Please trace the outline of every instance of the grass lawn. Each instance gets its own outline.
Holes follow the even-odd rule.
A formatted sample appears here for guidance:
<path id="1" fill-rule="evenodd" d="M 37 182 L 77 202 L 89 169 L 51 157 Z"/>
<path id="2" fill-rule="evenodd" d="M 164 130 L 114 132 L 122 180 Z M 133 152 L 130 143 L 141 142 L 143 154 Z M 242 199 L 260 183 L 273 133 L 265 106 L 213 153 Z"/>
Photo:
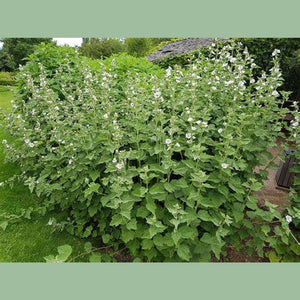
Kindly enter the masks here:
<path id="1" fill-rule="evenodd" d="M 52 233 L 52 227 L 47 225 L 52 213 L 42 217 L 38 216 L 34 216 L 31 220 L 23 219 L 13 224 L 9 224 L 4 232 L 0 227 L 0 262 L 44 262 L 44 257 L 50 254 L 57 254 L 56 248 L 61 245 L 68 244 L 73 247 L 73 252 L 72 257 L 84 251 L 84 243 L 88 240 L 78 239 L 64 232 L 56 232 Z M 21 209 L 25 209 L 29 207 L 36 207 L 37 203 L 37 199 L 30 192 L 28 188 L 23 185 L 18 183 L 11 189 L 8 187 L 0 187 L 0 215 L 4 212 L 11 214 L 18 214 Z M 9 142 L 11 138 L 7 133 L 4 128 L 0 126 L 0 183 L 18 172 L 18 166 L 11 164 L 4 163 L 4 149 L 1 142 L 4 138 Z M 5 110 L 9 110 L 11 106 L 11 101 L 13 97 L 13 93 L 7 89 L 0 86 L 0 107 Z"/>

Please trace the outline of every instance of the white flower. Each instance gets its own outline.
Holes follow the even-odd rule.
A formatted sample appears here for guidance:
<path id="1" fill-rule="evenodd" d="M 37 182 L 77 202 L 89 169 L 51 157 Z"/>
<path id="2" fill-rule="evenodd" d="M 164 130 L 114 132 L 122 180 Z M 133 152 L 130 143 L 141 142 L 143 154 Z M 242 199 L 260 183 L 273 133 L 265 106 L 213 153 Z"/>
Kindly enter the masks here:
<path id="1" fill-rule="evenodd" d="M 178 141 L 175 145 L 176 147 L 180 147 L 180 143 L 179 145 Z"/>
<path id="2" fill-rule="evenodd" d="M 202 122 L 203 127 L 208 127 L 208 122 Z"/>
<path id="3" fill-rule="evenodd" d="M 28 143 L 28 146 L 32 148 L 33 146 L 34 148 L 34 144 L 32 143 Z"/>
<path id="4" fill-rule="evenodd" d="M 199 120 L 195 122 L 197 123 L 195 124 L 199 125 L 203 122 Z"/>
<path id="5" fill-rule="evenodd" d="M 192 122 L 193 120 L 193 118 L 189 117 L 188 120 L 188 122 Z"/>
<path id="6" fill-rule="evenodd" d="M 275 49 L 272 54 L 272 56 L 274 56 L 280 53 L 280 50 L 279 49 Z"/>
<path id="7" fill-rule="evenodd" d="M 286 215 L 286 217 L 285 217 L 287 222 L 290 223 L 292 222 L 292 217 L 290 215 Z"/>
<path id="8" fill-rule="evenodd" d="M 276 90 L 272 92 L 273 97 L 274 96 L 278 96 L 279 94 Z"/>
<path id="9" fill-rule="evenodd" d="M 53 224 L 53 220 L 50 218 L 47 224 L 47 225 L 51 226 Z"/>
<path id="10" fill-rule="evenodd" d="M 120 170 L 121 169 L 124 167 L 124 163 L 122 162 L 117 164 L 116 163 L 116 168 Z"/>
<path id="11" fill-rule="evenodd" d="M 292 125 L 293 127 L 297 127 L 299 124 L 299 122 L 297 121 L 295 122 L 293 122 Z"/>
<path id="12" fill-rule="evenodd" d="M 171 72 L 172 68 L 170 66 L 166 71 L 166 77 L 167 77 L 171 76 Z"/>
<path id="13" fill-rule="evenodd" d="M 218 89 L 214 86 L 212 86 L 212 90 L 214 90 L 214 91 Z"/>
<path id="14" fill-rule="evenodd" d="M 117 161 L 117 159 L 115 158 L 113 158 L 112 163 L 116 163 Z"/>
<path id="15" fill-rule="evenodd" d="M 3 186 L 4 182 L 0 182 L 0 187 Z"/>
<path id="16" fill-rule="evenodd" d="M 132 108 L 133 107 L 136 105 L 133 103 L 130 104 Z"/>
<path id="17" fill-rule="evenodd" d="M 108 118 L 108 114 L 106 113 L 102 116 L 106 119 Z"/>
<path id="18" fill-rule="evenodd" d="M 227 167 L 228 169 L 229 164 L 223 163 L 221 164 L 222 168 L 226 169 Z"/>
<path id="19" fill-rule="evenodd" d="M 219 134 L 221 134 L 223 130 L 222 128 L 219 128 L 218 131 Z"/>
<path id="20" fill-rule="evenodd" d="M 168 146 L 169 145 L 171 144 L 171 139 L 166 139 L 165 142 Z"/>
<path id="21" fill-rule="evenodd" d="M 243 87 L 244 87 L 244 81 L 240 81 L 238 85 L 238 86 Z"/>
<path id="22" fill-rule="evenodd" d="M 191 128 L 194 132 L 196 129 L 196 127 L 191 127 Z"/>
<path id="23" fill-rule="evenodd" d="M 161 96 L 161 92 L 160 91 L 156 91 L 154 94 L 155 99 L 156 98 L 159 98 Z"/>
<path id="24" fill-rule="evenodd" d="M 3 145 L 6 145 L 7 144 L 7 140 L 5 139 L 3 139 L 2 142 Z"/>
<path id="25" fill-rule="evenodd" d="M 59 110 L 59 107 L 57 106 L 54 107 L 55 110 Z"/>
<path id="26" fill-rule="evenodd" d="M 232 57 L 230 60 L 231 63 L 234 63 L 236 60 L 236 58 Z"/>
<path id="27" fill-rule="evenodd" d="M 73 163 L 73 159 L 70 159 L 68 163 L 71 164 Z"/>
<path id="28" fill-rule="evenodd" d="M 250 81 L 250 83 L 255 83 L 255 79 L 252 78 Z"/>
<path id="29" fill-rule="evenodd" d="M 191 138 L 191 134 L 189 133 L 188 133 L 185 135 L 187 139 L 190 139 Z"/>

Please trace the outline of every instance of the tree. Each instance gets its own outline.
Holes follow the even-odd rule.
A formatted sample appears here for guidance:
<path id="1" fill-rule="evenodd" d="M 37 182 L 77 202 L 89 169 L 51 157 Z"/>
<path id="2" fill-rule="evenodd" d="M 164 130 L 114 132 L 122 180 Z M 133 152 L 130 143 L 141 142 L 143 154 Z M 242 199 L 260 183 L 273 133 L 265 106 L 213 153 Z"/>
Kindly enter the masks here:
<path id="1" fill-rule="evenodd" d="M 48 43 L 53 40 L 50 38 L 6 38 L 2 39 L 3 47 L 1 51 L 0 62 L 0 66 L 6 66 L 8 60 L 10 68 L 17 69 L 20 64 L 23 65 L 27 56 L 34 52 L 35 46 L 41 43 Z"/>
<path id="2" fill-rule="evenodd" d="M 113 54 L 120 53 L 125 51 L 125 47 L 124 42 L 118 39 L 112 38 L 84 38 L 84 41 L 80 49 L 83 55 L 89 57 L 97 59 L 105 58 L 110 56 Z"/>
<path id="3" fill-rule="evenodd" d="M 14 61 L 13 62 L 13 57 L 7 53 L 7 52 L 2 49 L 0 51 L 0 71 L 9 72 L 13 71 L 16 67 Z"/>
<path id="4" fill-rule="evenodd" d="M 133 56 L 140 57 L 144 57 L 151 48 L 152 44 L 149 38 L 126 38 L 125 42 L 127 53 Z"/>

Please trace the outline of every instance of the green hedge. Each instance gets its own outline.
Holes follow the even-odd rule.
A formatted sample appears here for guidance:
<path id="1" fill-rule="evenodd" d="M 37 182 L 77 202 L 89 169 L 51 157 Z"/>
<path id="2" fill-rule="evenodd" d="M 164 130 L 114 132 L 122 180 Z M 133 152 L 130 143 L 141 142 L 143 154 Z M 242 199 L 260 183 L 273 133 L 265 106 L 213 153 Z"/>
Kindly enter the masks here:
<path id="1" fill-rule="evenodd" d="M 13 73 L 5 72 L 0 72 L 0 85 L 7 86 L 13 86 L 17 84 L 15 77 Z"/>

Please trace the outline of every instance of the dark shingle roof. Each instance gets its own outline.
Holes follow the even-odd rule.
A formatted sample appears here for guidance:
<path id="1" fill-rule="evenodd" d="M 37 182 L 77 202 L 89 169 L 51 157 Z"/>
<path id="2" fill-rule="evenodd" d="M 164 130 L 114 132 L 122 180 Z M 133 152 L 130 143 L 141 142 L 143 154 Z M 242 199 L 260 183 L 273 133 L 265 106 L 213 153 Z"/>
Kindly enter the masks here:
<path id="1" fill-rule="evenodd" d="M 186 39 L 185 39 L 170 43 L 162 47 L 162 48 L 155 52 L 150 54 L 146 57 L 148 61 L 154 62 L 159 60 L 167 56 L 174 56 L 182 54 L 190 51 L 200 47 L 204 47 L 210 45 L 215 42 L 217 42 L 215 38 L 188 38 Z M 224 41 L 228 39 L 229 38 L 225 38 L 221 39 L 217 39 L 219 41 Z"/>

